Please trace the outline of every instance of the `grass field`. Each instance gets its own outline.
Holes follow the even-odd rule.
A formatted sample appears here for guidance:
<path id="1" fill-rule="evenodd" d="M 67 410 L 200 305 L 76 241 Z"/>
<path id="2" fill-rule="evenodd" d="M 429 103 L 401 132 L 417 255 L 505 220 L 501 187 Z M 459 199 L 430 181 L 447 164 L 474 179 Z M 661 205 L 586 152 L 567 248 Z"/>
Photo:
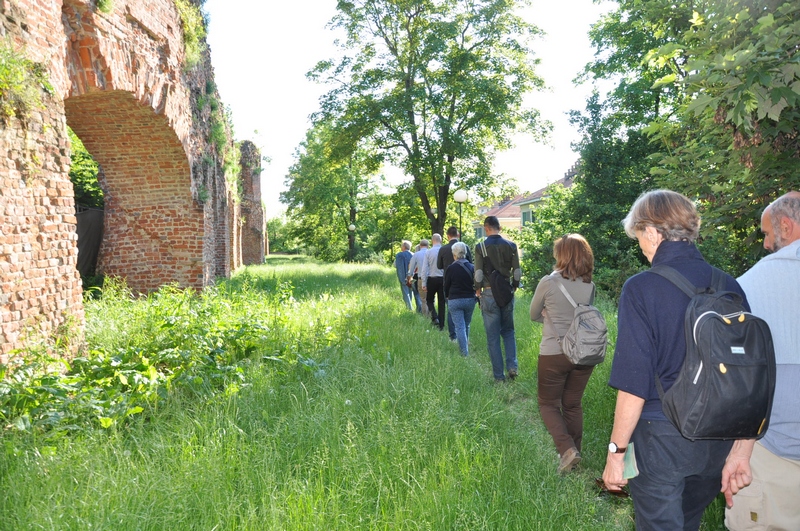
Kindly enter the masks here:
<path id="1" fill-rule="evenodd" d="M 528 321 L 529 294 L 520 295 L 515 309 L 520 372 L 517 382 L 500 385 L 493 383 L 480 313 L 475 311 L 470 358 L 460 357 L 457 346 L 420 316 L 405 310 L 393 271 L 386 267 L 319 263 L 304 258 L 272 257 L 265 266 L 253 267 L 198 297 L 172 288 L 159 295 L 135 300 L 118 294 L 87 302 L 87 340 L 90 351 L 136 353 L 130 373 L 109 369 L 110 378 L 126 392 L 139 377 L 138 391 L 158 390 L 135 405 L 118 397 L 111 402 L 128 408 L 117 417 L 99 405 L 80 409 L 69 425 L 37 427 L 35 419 L 5 430 L 0 441 L 0 529 L 5 530 L 355 530 L 624 530 L 633 529 L 632 503 L 600 494 L 593 481 L 603 470 L 615 396 L 607 384 L 609 361 L 595 369 L 585 397 L 584 459 L 578 471 L 564 478 L 556 473 L 557 454 L 536 407 L 536 362 L 541 326 Z M 164 366 L 176 356 L 208 363 L 193 372 Z M 702 529 L 723 529 L 720 503 L 708 510 Z M 613 306 L 604 307 L 613 341 L 616 324 Z M 99 408 L 92 428 L 74 425 L 92 418 L 91 407 Z"/>

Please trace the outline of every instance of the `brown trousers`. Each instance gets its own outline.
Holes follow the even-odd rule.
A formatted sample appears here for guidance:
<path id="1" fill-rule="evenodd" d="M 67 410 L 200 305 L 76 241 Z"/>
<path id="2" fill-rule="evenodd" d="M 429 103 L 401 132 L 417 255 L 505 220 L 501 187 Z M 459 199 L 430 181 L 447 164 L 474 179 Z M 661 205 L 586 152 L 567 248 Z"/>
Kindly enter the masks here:
<path id="1" fill-rule="evenodd" d="M 567 450 L 573 447 L 580 452 L 582 439 L 583 423 L 582 397 L 594 367 L 574 365 L 562 354 L 557 355 L 540 355 L 538 359 L 538 402 L 541 418 L 553 439 L 559 455 L 563 455 Z"/>

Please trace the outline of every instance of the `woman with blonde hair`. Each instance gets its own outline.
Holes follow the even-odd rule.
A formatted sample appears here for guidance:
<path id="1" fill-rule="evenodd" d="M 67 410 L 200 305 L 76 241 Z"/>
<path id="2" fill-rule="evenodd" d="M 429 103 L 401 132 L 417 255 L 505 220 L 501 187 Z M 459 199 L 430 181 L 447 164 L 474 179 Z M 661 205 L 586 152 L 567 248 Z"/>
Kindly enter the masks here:
<path id="1" fill-rule="evenodd" d="M 566 291 L 576 304 L 592 304 L 595 296 L 595 286 L 592 280 L 594 261 L 592 249 L 584 237 L 578 234 L 569 234 L 555 241 L 553 253 L 556 262 L 554 271 L 540 280 L 530 306 L 530 320 L 544 323 L 538 361 L 538 404 L 542 419 L 553 439 L 560 457 L 558 471 L 563 474 L 572 470 L 580 463 L 583 425 L 582 398 L 594 366 L 573 365 L 563 352 L 561 342 L 573 319 L 574 308 L 562 290 Z"/>
<path id="2" fill-rule="evenodd" d="M 628 484 L 633 500 L 637 530 L 698 530 L 704 510 L 720 493 L 723 467 L 742 476 L 744 483 L 749 483 L 749 464 L 731 451 L 733 440 L 690 440 L 685 438 L 665 416 L 656 386 L 656 376 L 666 391 L 672 387 L 681 369 L 686 353 L 684 321 L 690 298 L 669 280 L 651 271 L 644 271 L 629 278 L 623 286 L 618 306 L 618 333 L 609 385 L 617 390 L 617 401 L 603 478 L 607 489 L 617 491 Z M 653 266 L 662 265 L 675 269 L 699 289 L 712 287 L 712 266 L 706 262 L 694 243 L 699 233 L 700 219 L 693 202 L 681 194 L 668 190 L 656 190 L 644 194 L 637 199 L 623 222 L 626 233 L 637 240 L 645 257 Z M 631 479 L 624 478 L 624 459 L 631 441 L 639 474 Z M 725 290 L 738 293 L 749 310 L 744 293 L 734 277 L 724 274 Z"/>

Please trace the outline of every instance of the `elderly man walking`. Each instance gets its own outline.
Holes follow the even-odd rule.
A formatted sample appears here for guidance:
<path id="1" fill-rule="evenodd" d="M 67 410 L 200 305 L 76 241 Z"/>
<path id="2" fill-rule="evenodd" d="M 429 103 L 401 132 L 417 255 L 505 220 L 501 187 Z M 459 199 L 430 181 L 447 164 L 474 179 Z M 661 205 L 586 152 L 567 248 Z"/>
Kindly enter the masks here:
<path id="1" fill-rule="evenodd" d="M 445 312 L 445 308 L 443 278 L 443 270 L 437 267 L 438 252 L 441 246 L 442 238 L 440 234 L 437 233 L 432 235 L 432 248 L 425 254 L 422 281 L 423 289 L 426 294 L 426 298 L 429 311 L 433 324 L 443 330 Z M 434 308 L 434 299 L 436 299 L 437 306 Z"/>
<path id="2" fill-rule="evenodd" d="M 412 256 L 407 273 L 407 282 L 411 282 L 417 311 L 422 313 L 427 318 L 429 314 L 427 305 L 427 301 L 420 301 L 420 294 L 424 295 L 422 288 L 422 270 L 424 263 L 424 258 L 428 250 L 429 243 L 427 239 L 422 239 L 419 244 L 418 249 Z"/>
<path id="3" fill-rule="evenodd" d="M 403 240 L 401 246 L 401 250 L 395 257 L 394 263 L 404 302 L 409 310 L 412 310 L 411 302 L 412 292 L 410 285 L 407 282 L 407 273 L 412 257 L 410 250 L 411 246 L 411 242 L 407 240 Z"/>
<path id="4" fill-rule="evenodd" d="M 500 225 L 496 216 L 488 216 L 484 221 L 485 240 L 476 246 L 474 275 L 476 295 L 480 298 L 480 305 L 486 334 L 488 350 L 492 365 L 495 381 L 502 382 L 506 380 L 501 342 L 505 350 L 505 367 L 509 379 L 515 379 L 518 371 L 517 354 L 513 316 L 514 310 L 514 298 L 502 307 L 497 302 L 489 280 L 492 271 L 496 269 L 500 274 L 510 280 L 513 288 L 518 288 L 521 276 L 520 262 L 516 244 L 500 236 Z"/>
<path id="5" fill-rule="evenodd" d="M 772 529 L 800 530 L 800 396 L 797 385 L 800 380 L 800 192 L 793 191 L 781 196 L 764 210 L 761 220 L 761 229 L 764 234 L 764 247 L 771 252 L 737 280 L 746 294 L 752 312 L 768 322 L 773 338 L 777 368 L 775 393 L 769 427 L 764 437 L 758 441 L 737 441 L 723 471 L 722 485 L 729 507 L 726 511 L 725 524 L 731 531 Z"/>

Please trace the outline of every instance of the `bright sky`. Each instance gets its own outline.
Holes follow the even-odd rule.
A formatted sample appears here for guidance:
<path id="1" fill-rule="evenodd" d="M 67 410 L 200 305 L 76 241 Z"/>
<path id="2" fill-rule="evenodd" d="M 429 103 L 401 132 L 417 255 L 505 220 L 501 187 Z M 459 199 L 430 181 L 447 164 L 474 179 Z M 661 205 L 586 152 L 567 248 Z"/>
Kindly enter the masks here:
<path id="1" fill-rule="evenodd" d="M 336 0 L 207 0 L 204 7 L 210 18 L 208 39 L 217 83 L 223 103 L 231 108 L 237 140 L 251 139 L 270 160 L 262 174 L 262 192 L 267 208 L 267 218 L 274 217 L 284 210 L 278 199 L 289 167 L 293 164 L 295 152 L 310 126 L 309 115 L 318 110 L 318 99 L 330 88 L 306 79 L 305 75 L 318 61 L 334 57 L 336 33 L 325 27 L 335 13 Z M 533 192 L 562 177 L 578 158 L 569 145 L 580 137 L 570 124 L 566 113 L 573 109 L 584 110 L 591 86 L 574 87 L 571 82 L 593 56 L 587 33 L 590 27 L 611 6 L 608 2 L 598 5 L 589 0 L 533 0 L 522 16 L 546 32 L 546 36 L 534 43 L 534 50 L 541 61 L 537 71 L 552 91 L 530 95 L 530 106 L 540 109 L 543 117 L 555 123 L 549 146 L 535 144 L 527 137 L 519 137 L 514 149 L 498 155 L 495 170 L 515 179 L 523 192 Z"/>

